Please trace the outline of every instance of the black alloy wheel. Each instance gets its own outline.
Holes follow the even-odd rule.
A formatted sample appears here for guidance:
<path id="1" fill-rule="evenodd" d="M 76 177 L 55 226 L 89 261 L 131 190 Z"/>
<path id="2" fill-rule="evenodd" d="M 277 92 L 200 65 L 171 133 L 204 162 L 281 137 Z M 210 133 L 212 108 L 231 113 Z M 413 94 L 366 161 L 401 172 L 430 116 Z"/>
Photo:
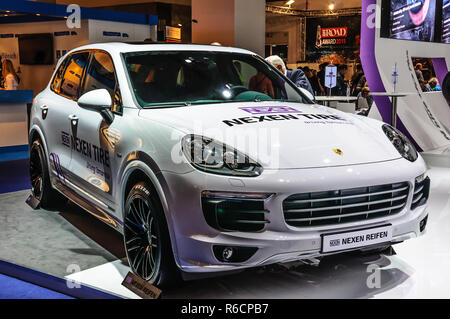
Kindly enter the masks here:
<path id="1" fill-rule="evenodd" d="M 179 280 L 179 272 L 175 264 L 172 252 L 168 230 L 163 211 L 158 199 L 155 198 L 153 190 L 144 183 L 137 183 L 131 190 L 127 198 L 125 206 L 124 231 L 124 238 L 125 248 L 129 264 L 134 273 L 150 283 L 162 287 L 167 287 Z"/>
<path id="2" fill-rule="evenodd" d="M 30 181 L 32 189 L 31 190 L 34 197 L 39 200 L 41 208 L 49 210 L 58 210 L 64 207 L 64 205 L 67 201 L 67 199 L 53 188 L 50 181 L 49 169 L 42 144 L 40 139 L 35 139 L 30 147 Z"/>
<path id="3" fill-rule="evenodd" d="M 131 268 L 142 278 L 147 281 L 152 280 L 159 271 L 161 260 L 161 254 L 160 231 L 159 227 L 152 212 L 155 209 L 147 199 L 139 194 L 136 194 L 127 201 L 127 214 L 124 231 L 126 244 L 126 249 Z"/>
<path id="4" fill-rule="evenodd" d="M 31 147 L 30 156 L 30 177 L 31 185 L 32 189 L 31 190 L 33 195 L 41 202 L 43 197 L 44 170 L 43 172 L 44 163 L 42 151 L 39 141 L 35 141 Z"/>

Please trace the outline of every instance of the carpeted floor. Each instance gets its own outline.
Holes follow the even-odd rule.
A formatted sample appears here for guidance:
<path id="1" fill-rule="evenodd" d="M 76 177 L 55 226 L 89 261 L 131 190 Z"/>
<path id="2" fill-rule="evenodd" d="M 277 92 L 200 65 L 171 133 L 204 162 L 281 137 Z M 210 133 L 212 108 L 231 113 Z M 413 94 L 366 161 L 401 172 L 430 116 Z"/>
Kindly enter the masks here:
<path id="1" fill-rule="evenodd" d="M 0 161 L 0 194 L 13 192 L 28 189 L 30 188 L 29 167 L 29 159 L 18 159 L 20 160 L 6 161 Z"/>
<path id="2" fill-rule="evenodd" d="M 10 277 L 0 274 L 0 299 L 73 299 L 73 298 L 48 289 L 25 282 L 15 278 Z"/>

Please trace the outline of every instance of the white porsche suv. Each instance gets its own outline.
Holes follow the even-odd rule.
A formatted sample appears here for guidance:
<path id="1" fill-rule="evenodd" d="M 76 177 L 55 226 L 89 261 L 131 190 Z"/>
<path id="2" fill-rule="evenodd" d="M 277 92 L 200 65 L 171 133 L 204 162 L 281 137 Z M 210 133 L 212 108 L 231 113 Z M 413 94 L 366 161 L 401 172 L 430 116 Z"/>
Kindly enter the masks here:
<path id="1" fill-rule="evenodd" d="M 314 104 L 310 97 L 257 55 L 246 50 L 214 46 L 109 43 L 81 47 L 70 52 L 60 61 L 48 87 L 34 99 L 29 135 L 32 193 L 42 208 L 52 207 L 63 195 L 123 234 L 129 265 L 134 272 L 155 285 L 166 285 L 184 274 L 221 272 L 296 260 L 305 260 L 352 250 L 375 250 L 419 236 L 424 232 L 427 220 L 426 203 L 429 195 L 430 181 L 426 174 L 426 165 L 409 140 L 396 129 L 383 123 Z"/>

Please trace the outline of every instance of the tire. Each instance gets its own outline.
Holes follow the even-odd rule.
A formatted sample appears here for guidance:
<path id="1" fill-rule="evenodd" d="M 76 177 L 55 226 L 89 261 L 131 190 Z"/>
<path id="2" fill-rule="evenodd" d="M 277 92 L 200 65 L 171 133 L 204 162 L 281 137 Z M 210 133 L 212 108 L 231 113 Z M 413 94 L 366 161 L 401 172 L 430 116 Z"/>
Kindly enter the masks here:
<path id="1" fill-rule="evenodd" d="M 174 261 L 168 228 L 162 207 L 157 196 L 152 188 L 148 187 L 146 183 L 142 182 L 132 187 L 128 195 L 125 206 L 124 233 L 124 243 L 128 261 L 131 268 L 134 273 L 150 283 L 161 288 L 166 288 L 178 283 L 181 279 L 180 272 Z"/>
<path id="2" fill-rule="evenodd" d="M 30 180 L 32 188 L 32 193 L 40 202 L 40 207 L 44 209 L 51 210 L 59 208 L 61 204 L 66 202 L 66 199 L 53 188 L 50 181 L 49 172 L 49 168 L 43 148 L 40 139 L 35 139 L 30 147 Z"/>

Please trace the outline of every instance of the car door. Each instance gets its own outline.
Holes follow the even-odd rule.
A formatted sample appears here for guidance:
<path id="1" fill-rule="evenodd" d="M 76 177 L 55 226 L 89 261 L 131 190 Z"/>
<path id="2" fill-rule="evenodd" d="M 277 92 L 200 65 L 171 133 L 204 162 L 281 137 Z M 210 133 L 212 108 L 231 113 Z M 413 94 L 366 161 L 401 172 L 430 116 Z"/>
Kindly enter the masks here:
<path id="1" fill-rule="evenodd" d="M 72 138 L 73 134 L 72 130 L 76 121 L 72 116 L 77 107 L 76 101 L 83 72 L 89 57 L 89 52 L 82 52 L 73 54 L 66 58 L 60 65 L 51 86 L 52 94 L 45 96 L 40 102 L 39 107 L 41 111 L 42 121 L 44 128 L 51 168 L 51 177 L 54 184 L 58 182 L 66 183 L 72 155 L 72 149 L 73 143 Z"/>
<path id="2" fill-rule="evenodd" d="M 105 204 L 103 208 L 113 214 L 115 205 L 113 196 L 115 189 L 114 173 L 116 170 L 114 158 L 115 156 L 115 143 L 117 138 L 120 134 L 116 124 L 120 119 L 120 109 L 121 105 L 120 92 L 117 83 L 114 65 L 112 59 L 108 53 L 101 51 L 94 51 L 91 56 L 89 64 L 86 70 L 80 95 L 98 89 L 105 89 L 110 93 L 113 103 L 110 108 L 116 114 L 113 123 L 107 123 L 102 115 L 99 111 L 85 108 L 78 106 L 74 116 L 78 117 L 77 130 L 77 143 L 83 145 L 82 149 L 87 151 L 73 151 L 70 169 L 75 178 L 76 183 L 87 192 Z"/>

